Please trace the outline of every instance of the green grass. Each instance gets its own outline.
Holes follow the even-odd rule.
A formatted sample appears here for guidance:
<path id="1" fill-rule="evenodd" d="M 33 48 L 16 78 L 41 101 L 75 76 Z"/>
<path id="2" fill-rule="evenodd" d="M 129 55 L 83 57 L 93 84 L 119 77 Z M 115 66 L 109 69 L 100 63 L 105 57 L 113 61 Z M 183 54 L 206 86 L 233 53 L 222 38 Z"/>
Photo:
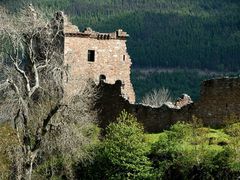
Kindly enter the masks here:
<path id="1" fill-rule="evenodd" d="M 214 129 L 203 127 L 199 128 L 197 128 L 190 136 L 179 138 L 179 142 L 177 141 L 179 149 L 183 151 L 190 151 L 202 148 L 207 148 L 212 151 L 219 151 L 223 150 L 223 148 L 221 144 L 229 144 L 231 140 L 231 137 L 225 133 L 223 129 Z M 152 134 L 145 134 L 145 140 L 149 145 L 150 146 L 159 141 L 163 141 L 164 139 L 168 138 L 168 131 L 160 133 Z"/>

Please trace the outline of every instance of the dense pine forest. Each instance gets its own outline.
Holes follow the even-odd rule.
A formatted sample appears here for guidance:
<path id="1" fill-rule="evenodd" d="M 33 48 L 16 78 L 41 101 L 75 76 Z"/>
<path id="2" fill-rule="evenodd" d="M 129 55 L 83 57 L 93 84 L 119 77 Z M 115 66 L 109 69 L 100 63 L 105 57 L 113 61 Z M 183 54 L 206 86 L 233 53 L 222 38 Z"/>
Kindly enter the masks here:
<path id="1" fill-rule="evenodd" d="M 128 42 L 130 55 L 131 55 L 134 63 L 134 67 L 163 67 L 167 68 L 172 67 L 207 69 L 221 71 L 237 71 L 240 67 L 240 63 L 239 59 L 240 55 L 240 1 L 236 0 L 196 0 L 194 1 L 188 0 L 99 0 L 37 0 L 32 3 L 43 8 L 47 8 L 57 10 L 63 10 L 70 15 L 74 23 L 82 29 L 89 26 L 98 31 L 112 31 L 120 27 L 127 31 L 131 37 Z M 18 0 L 3 0 L 3 3 L 7 3 L 10 8 L 17 8 L 22 3 Z M 31 0 L 21 0 L 26 4 Z"/>
<path id="2" fill-rule="evenodd" d="M 2 3 L 10 9 L 14 10 L 18 8 L 22 5 L 31 2 L 35 5 L 45 10 L 47 9 L 51 11 L 60 10 L 64 10 L 71 18 L 74 24 L 78 25 L 81 30 L 86 27 L 92 27 L 95 31 L 107 32 L 122 28 L 130 34 L 128 42 L 128 50 L 132 58 L 134 68 L 157 68 L 164 69 L 168 68 L 187 69 L 200 69 L 206 71 L 231 72 L 237 72 L 240 67 L 240 1 L 236 0 L 197 0 L 193 1 L 189 0 L 95 0 L 39 0 L 35 1 L 27 0 L 2 0 Z M 194 88 L 201 82 L 197 81 L 192 81 L 195 87 L 188 85 L 175 91 L 179 84 L 171 89 L 176 95 L 180 90 L 187 91 L 192 91 L 188 88 Z M 135 77 L 139 75 L 136 70 L 133 74 L 135 88 L 139 83 Z M 147 92 L 140 89 L 135 89 L 140 96 Z M 187 82 L 191 79 L 184 78 Z M 194 93 L 189 95 L 196 96 Z M 159 88 L 157 85 L 153 88 Z"/>

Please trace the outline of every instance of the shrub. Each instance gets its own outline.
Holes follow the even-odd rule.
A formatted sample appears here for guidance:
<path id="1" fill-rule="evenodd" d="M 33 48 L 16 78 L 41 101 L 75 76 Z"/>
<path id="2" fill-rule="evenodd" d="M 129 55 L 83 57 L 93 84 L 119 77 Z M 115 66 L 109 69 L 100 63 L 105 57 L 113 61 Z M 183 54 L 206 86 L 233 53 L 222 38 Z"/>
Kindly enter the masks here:
<path id="1" fill-rule="evenodd" d="M 152 148 L 151 159 L 153 160 L 156 174 L 157 177 L 165 179 L 177 178 L 178 179 L 190 179 L 194 177 L 197 178 L 204 179 L 219 178 L 220 176 L 228 178 L 234 178 L 239 166 L 239 162 L 236 161 L 236 157 L 238 157 L 237 152 L 240 149 L 235 146 L 231 146 L 232 140 L 229 135 L 225 134 L 222 130 L 216 130 L 208 128 L 198 127 L 191 124 L 181 123 L 177 123 L 171 127 L 169 131 L 162 133 L 165 136 L 158 136 L 160 137 L 159 141 L 153 144 Z"/>
<path id="2" fill-rule="evenodd" d="M 86 179 L 147 179 L 151 177 L 151 163 L 147 157 L 149 150 L 148 145 L 144 140 L 145 138 L 143 128 L 137 121 L 135 117 L 128 113 L 123 111 L 117 119 L 117 122 L 110 124 L 107 129 L 107 134 L 105 138 L 97 150 L 98 154 L 93 165 L 83 170 L 89 171 L 83 175 Z"/>
<path id="3" fill-rule="evenodd" d="M 8 179 L 11 173 L 11 167 L 13 158 L 10 156 L 10 152 L 14 150 L 19 144 L 17 140 L 16 132 L 14 130 L 9 124 L 5 123 L 1 123 L 0 126 L 0 179 Z"/>
<path id="4" fill-rule="evenodd" d="M 240 172 L 240 123 L 235 123 L 227 126 L 224 130 L 225 133 L 229 135 L 230 135 L 230 142 L 228 146 L 228 147 L 231 151 L 230 162 L 230 166 L 232 170 Z"/>
<path id="5" fill-rule="evenodd" d="M 204 127 L 194 124 L 190 124 L 178 122 L 168 130 L 158 134 L 144 134 L 142 126 L 137 123 L 136 118 L 126 112 L 122 112 L 116 123 L 111 123 L 107 129 L 107 134 L 105 138 L 96 149 L 96 156 L 93 164 L 79 168 L 79 179 L 236 179 L 240 174 L 240 138 L 237 134 L 238 125 L 234 124 L 224 129 L 213 129 Z"/>
<path id="6" fill-rule="evenodd" d="M 235 124 L 228 125 L 224 130 L 225 133 L 228 134 L 233 137 L 240 137 L 240 123 L 233 123 Z"/>

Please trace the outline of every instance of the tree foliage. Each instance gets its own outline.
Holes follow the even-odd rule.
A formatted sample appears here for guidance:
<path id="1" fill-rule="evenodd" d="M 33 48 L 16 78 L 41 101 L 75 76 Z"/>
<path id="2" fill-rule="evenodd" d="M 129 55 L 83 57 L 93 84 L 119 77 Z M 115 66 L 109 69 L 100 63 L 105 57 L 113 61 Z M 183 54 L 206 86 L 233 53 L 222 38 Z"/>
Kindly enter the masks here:
<path id="1" fill-rule="evenodd" d="M 127 112 L 123 111 L 117 119 L 117 121 L 109 125 L 107 129 L 107 133 L 105 138 L 97 150 L 97 155 L 93 164 L 86 169 L 81 171 L 87 171 L 84 175 L 86 179 L 92 178 L 101 179 L 149 179 L 151 176 L 150 172 L 151 170 L 151 163 L 147 157 L 148 147 L 144 139 L 144 135 L 142 126 L 137 122 L 136 118 Z"/>
<path id="2" fill-rule="evenodd" d="M 143 133 L 140 125 L 136 123 L 132 116 L 123 112 L 118 119 L 118 121 L 109 125 L 106 136 L 96 149 L 96 155 L 92 164 L 85 165 L 79 165 L 77 172 L 79 179 L 167 179 L 236 179 L 240 174 L 240 166 L 239 151 L 240 135 L 236 134 L 239 130 L 239 123 L 232 124 L 222 129 L 214 129 L 203 127 L 201 121 L 195 117 L 192 123 L 188 123 L 178 122 L 169 129 L 157 134 L 149 134 Z"/>
<path id="3" fill-rule="evenodd" d="M 133 70 L 131 77 L 135 92 L 136 93 L 137 101 L 141 102 L 142 98 L 148 93 L 152 91 L 154 89 L 160 89 L 163 87 L 167 88 L 171 93 L 171 97 L 174 99 L 178 98 L 181 94 L 185 93 L 191 96 L 191 98 L 195 101 L 199 98 L 200 92 L 200 85 L 202 81 L 211 78 L 215 77 L 217 75 L 214 75 L 206 73 L 201 73 L 197 71 L 193 70 L 183 71 L 185 70 L 178 70 L 170 72 L 166 71 L 166 72 L 151 71 L 145 70 L 147 71 L 139 70 Z"/>
<path id="4" fill-rule="evenodd" d="M 233 137 L 226 134 L 221 130 L 215 130 L 198 126 L 194 124 L 177 123 L 171 127 L 169 131 L 165 131 L 159 138 L 159 141 L 152 145 L 152 153 L 151 155 L 155 162 L 156 172 L 158 176 L 164 179 L 170 179 L 174 178 L 183 179 L 195 178 L 200 179 L 210 179 L 214 178 L 219 179 L 223 178 L 228 179 L 233 179 L 238 176 L 240 171 L 235 167 L 239 167 L 239 161 L 238 156 L 236 153 L 236 146 L 232 147 L 235 141 Z M 238 140 L 240 138 L 238 135 Z"/>
<path id="5" fill-rule="evenodd" d="M 31 179 L 34 171 L 38 166 L 46 161 L 55 154 L 61 157 L 63 161 L 68 161 L 67 165 L 69 170 L 68 174 L 71 178 L 71 173 L 72 164 L 78 161 L 86 160 L 90 159 L 90 155 L 87 150 L 87 146 L 91 146 L 91 131 L 95 117 L 95 113 L 92 108 L 96 91 L 92 84 L 83 80 L 78 93 L 75 97 L 68 96 L 64 93 L 63 84 L 63 77 L 65 70 L 63 63 L 63 32 L 61 14 L 57 13 L 52 19 L 48 19 L 41 10 L 35 10 L 31 5 L 19 11 L 17 14 L 13 14 L 0 7 L 0 36 L 5 44 L 1 50 L 2 57 L 2 64 L 5 68 L 3 77 L 5 80 L 1 83 L 0 88 L 5 98 L 1 98 L 1 114 L 4 121 L 10 120 L 17 135 L 17 140 L 20 145 L 20 147 L 11 152 L 14 163 L 12 170 L 14 178 L 19 179 Z M 54 174 L 54 171 L 49 174 Z"/>

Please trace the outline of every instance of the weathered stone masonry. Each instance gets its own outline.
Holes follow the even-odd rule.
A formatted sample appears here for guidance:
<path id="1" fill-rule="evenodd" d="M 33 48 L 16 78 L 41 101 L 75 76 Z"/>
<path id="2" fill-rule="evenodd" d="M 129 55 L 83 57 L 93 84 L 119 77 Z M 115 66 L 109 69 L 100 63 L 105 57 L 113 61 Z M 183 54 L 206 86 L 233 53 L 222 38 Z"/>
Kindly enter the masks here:
<path id="1" fill-rule="evenodd" d="M 204 123 L 209 125 L 212 126 L 216 126 L 224 124 L 230 119 L 234 117 L 235 119 L 239 121 L 240 115 L 240 78 L 235 77 L 237 78 L 225 78 L 213 79 L 206 81 L 203 82 L 201 92 L 200 99 L 199 101 L 195 103 L 194 113 L 198 117 L 202 119 Z"/>
<path id="2" fill-rule="evenodd" d="M 115 32 L 111 33 L 99 33 L 94 31 L 89 28 L 82 32 L 79 31 L 77 27 L 73 25 L 65 18 L 64 27 L 65 40 L 64 41 L 64 62 L 68 70 L 68 79 L 66 84 L 65 82 L 65 92 L 75 94 L 81 84 L 80 80 L 89 78 L 93 80 L 97 84 L 101 81 L 103 81 L 110 84 L 114 84 L 116 80 L 122 80 L 122 95 L 132 103 L 136 102 L 135 101 L 135 94 L 132 85 L 130 81 L 130 74 L 131 60 L 129 55 L 127 52 L 126 41 L 128 34 L 120 29 Z"/>
<path id="3" fill-rule="evenodd" d="M 81 33 L 77 27 L 68 22 L 65 16 L 64 21 L 64 62 L 67 68 L 68 74 L 65 79 L 64 88 L 66 94 L 73 95 L 77 93 L 83 79 L 92 79 L 100 88 L 100 97 L 97 102 L 96 107 L 99 112 L 98 117 L 100 126 L 104 128 L 118 116 L 123 109 L 135 115 L 139 121 L 143 124 L 146 131 L 151 132 L 159 132 L 169 127 L 178 121 L 191 121 L 194 116 L 202 120 L 205 125 L 214 127 L 223 125 L 232 117 L 239 121 L 240 117 L 240 78 L 225 78 L 208 80 L 202 83 L 200 101 L 188 104 L 190 99 L 186 95 L 172 106 L 167 105 L 157 108 L 141 105 L 143 104 L 133 104 L 135 101 L 135 94 L 130 79 L 130 74 L 131 60 L 127 52 L 126 41 L 128 34 L 121 30 L 111 33 L 99 33 L 88 28 Z"/>
<path id="4" fill-rule="evenodd" d="M 205 126 L 215 127 L 219 127 L 225 125 L 233 116 L 236 121 L 240 121 L 240 78 L 222 78 L 220 79 L 213 79 L 205 81 L 202 83 L 200 100 L 195 103 L 188 104 L 179 109 L 177 108 L 172 108 L 166 105 L 158 108 L 154 108 L 149 106 L 145 106 L 141 104 L 130 104 L 128 101 L 121 97 L 120 88 L 121 86 L 119 82 L 113 85 L 105 84 L 100 84 L 101 94 L 102 95 L 97 104 L 97 108 L 101 108 L 102 111 L 99 114 L 100 126 L 104 128 L 111 122 L 116 119 L 116 118 L 123 109 L 133 114 L 137 117 L 138 121 L 142 123 L 146 132 L 159 132 L 168 128 L 172 125 L 178 121 L 190 122 L 194 116 L 201 120 Z"/>

